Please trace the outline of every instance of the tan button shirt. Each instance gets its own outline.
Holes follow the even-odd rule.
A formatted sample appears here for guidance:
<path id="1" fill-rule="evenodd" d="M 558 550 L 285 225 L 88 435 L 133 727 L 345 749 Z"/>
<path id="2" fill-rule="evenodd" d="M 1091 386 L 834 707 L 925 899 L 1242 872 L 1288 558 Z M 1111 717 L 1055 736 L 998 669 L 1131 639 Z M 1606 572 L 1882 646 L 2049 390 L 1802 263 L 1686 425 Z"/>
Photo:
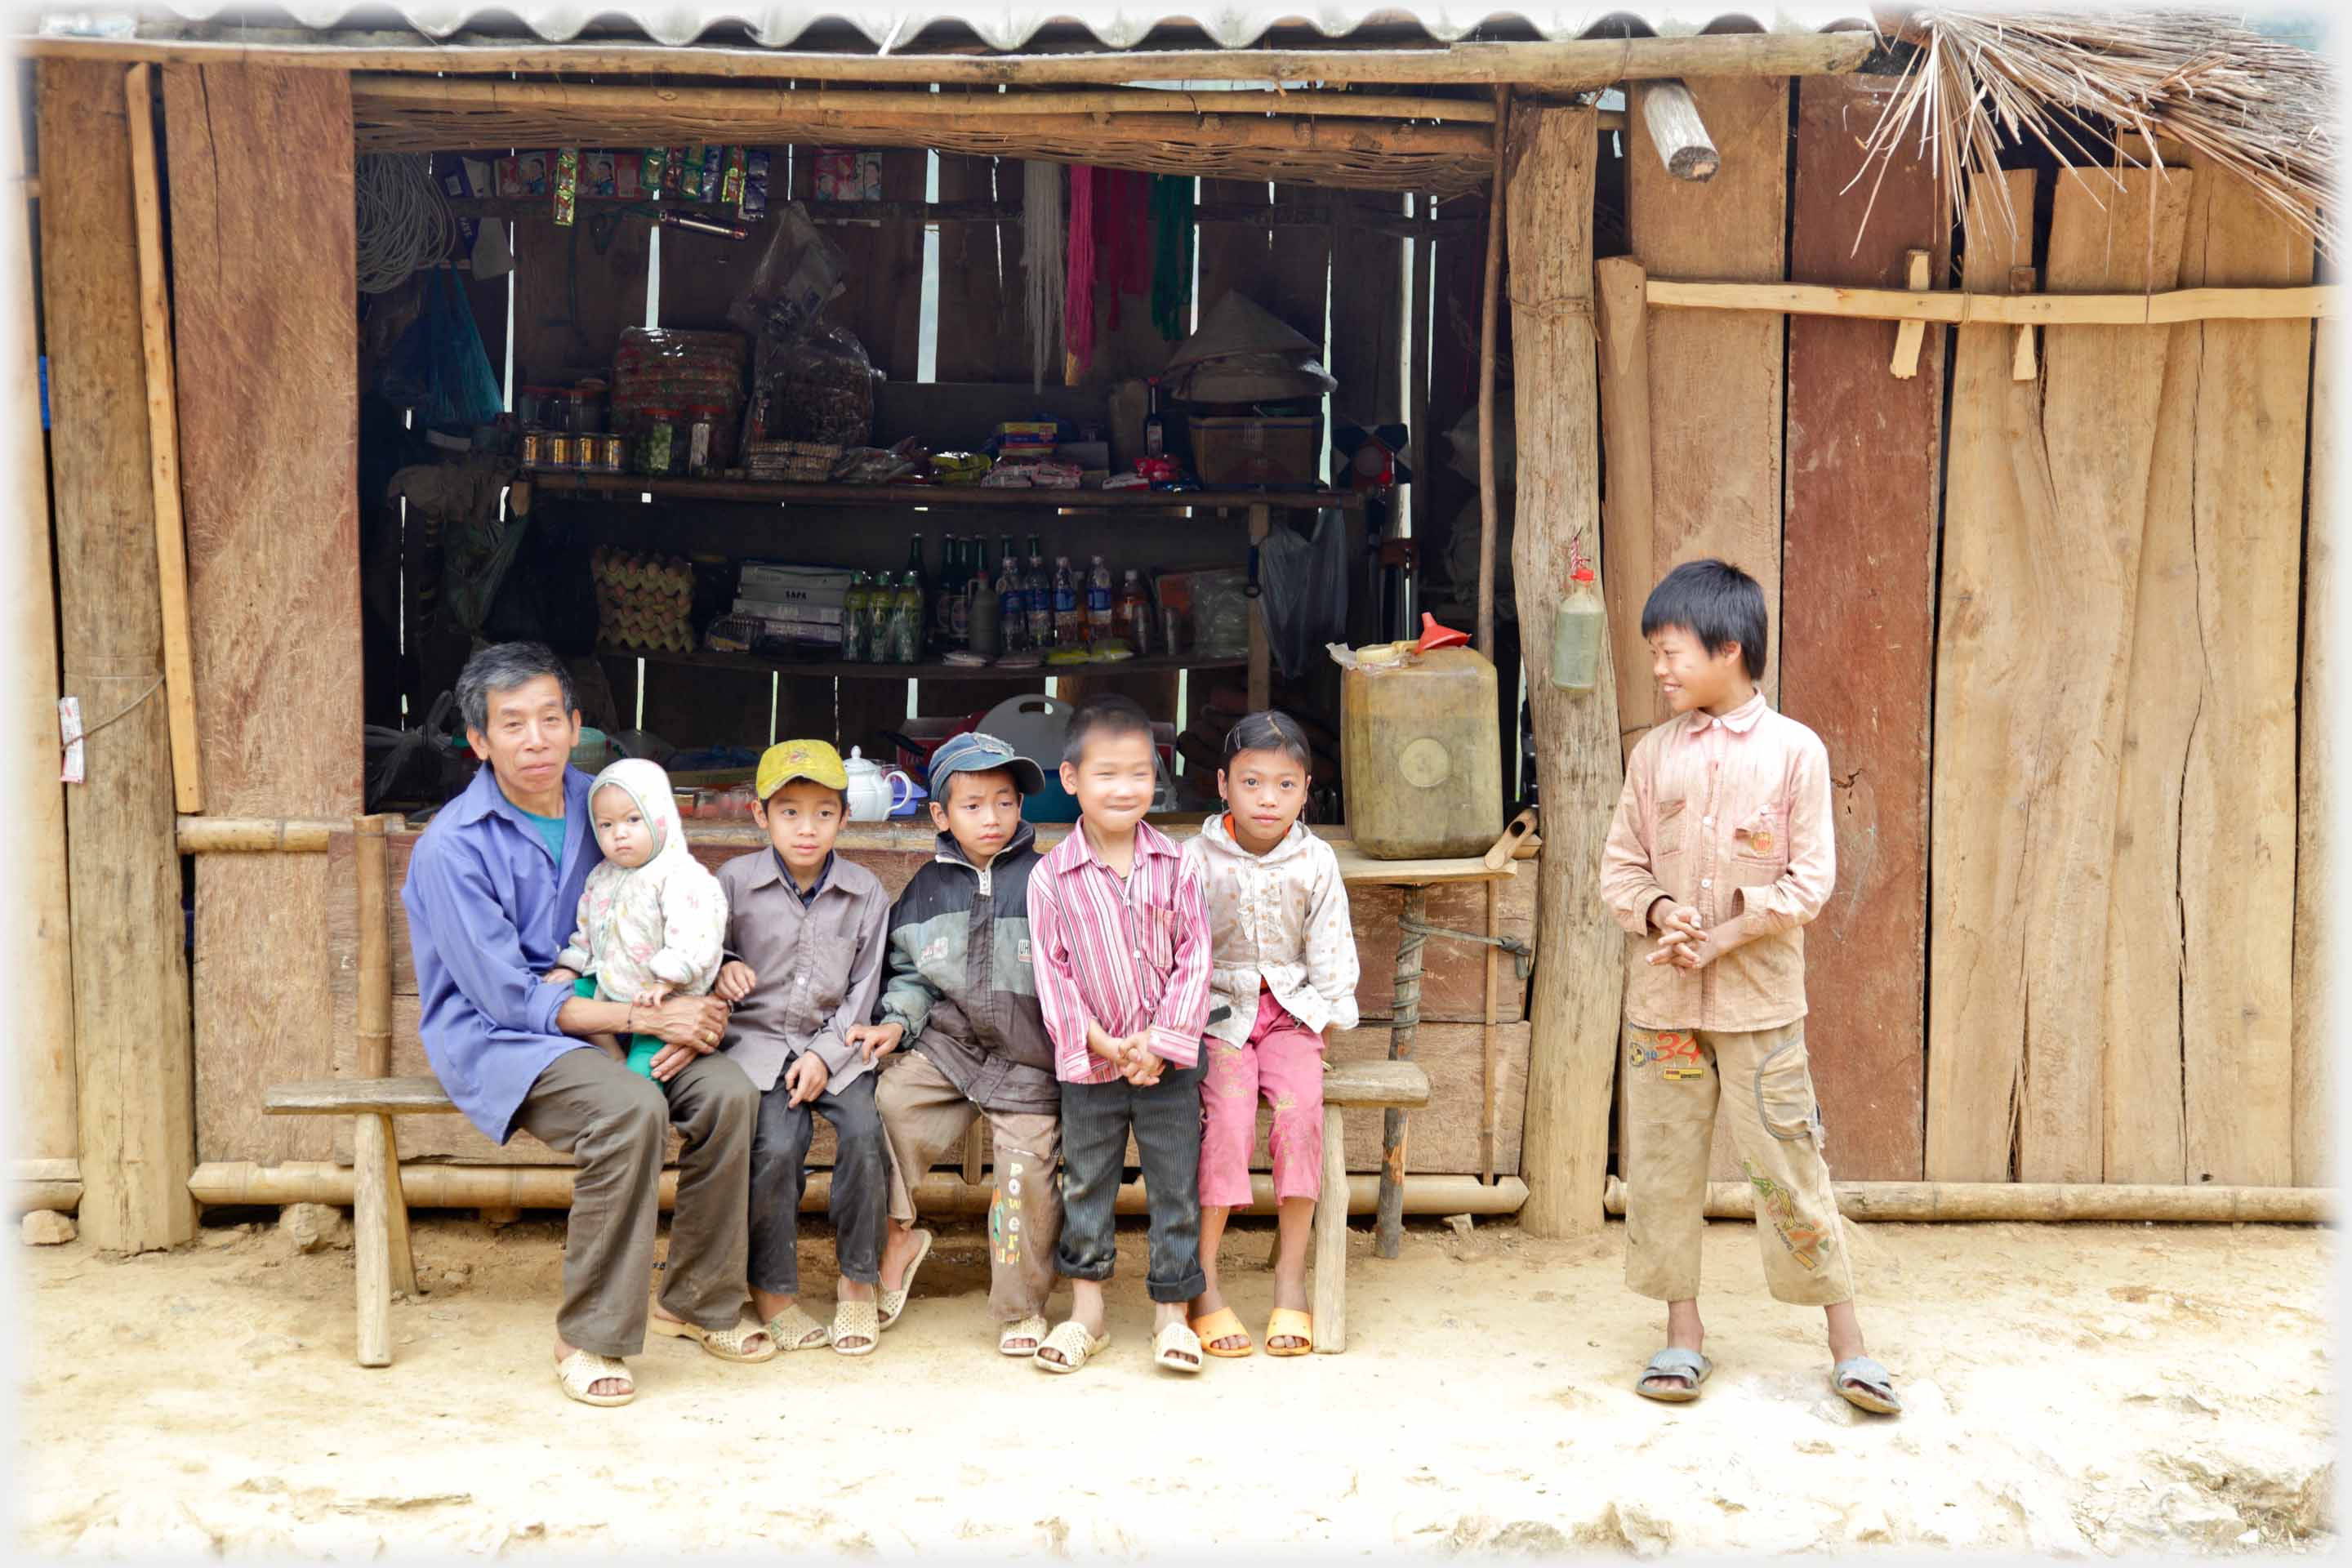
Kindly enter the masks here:
<path id="1" fill-rule="evenodd" d="M 1601 897 L 1628 932 L 1625 1020 L 1640 1028 L 1749 1031 L 1783 1026 L 1807 1013 L 1801 927 L 1818 916 L 1834 884 L 1835 869 L 1826 749 L 1811 729 L 1768 708 L 1760 693 L 1720 720 L 1700 711 L 1679 716 L 1645 734 L 1628 760 L 1625 784 L 1604 847 Z M 1661 896 L 1693 906 L 1710 931 L 1744 913 L 1763 916 L 1768 933 L 1695 971 L 1644 962 L 1656 945 L 1648 910 Z"/>
<path id="2" fill-rule="evenodd" d="M 844 1037 L 848 1027 L 869 1021 L 880 989 L 889 901 L 875 874 L 844 858 L 835 856 L 824 883 L 805 909 L 772 849 L 764 847 L 724 863 L 718 874 L 728 900 L 727 953 L 747 963 L 757 976 L 752 993 L 733 1009 L 723 1047 L 762 1092 L 773 1088 L 791 1058 L 814 1050 L 830 1072 L 829 1088 L 836 1092 L 871 1068 Z"/>

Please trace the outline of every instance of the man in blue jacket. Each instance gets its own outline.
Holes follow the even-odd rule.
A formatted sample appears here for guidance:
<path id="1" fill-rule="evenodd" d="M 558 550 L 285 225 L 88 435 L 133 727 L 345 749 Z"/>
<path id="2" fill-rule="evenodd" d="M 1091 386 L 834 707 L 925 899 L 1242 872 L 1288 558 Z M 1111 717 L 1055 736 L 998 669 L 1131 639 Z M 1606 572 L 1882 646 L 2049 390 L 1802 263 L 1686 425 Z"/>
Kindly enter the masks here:
<path id="1" fill-rule="evenodd" d="M 454 1102 L 482 1133 L 503 1144 L 518 1127 L 578 1161 L 554 1352 L 557 1379 L 569 1396 L 593 1405 L 625 1405 L 635 1391 L 621 1359 L 643 1350 L 667 1128 L 675 1121 L 685 1139 L 662 1300 L 649 1310 L 656 1331 L 694 1339 L 722 1360 L 763 1361 L 775 1352 L 757 1325 L 740 1322 L 746 1268 L 748 1159 L 759 1094 L 740 1068 L 719 1050 L 729 1010 L 714 997 L 679 997 L 650 1007 L 575 996 L 572 972 L 556 966 L 588 874 L 601 858 L 589 815 L 589 776 L 568 763 L 581 727 L 569 672 L 547 647 L 508 643 L 475 654 L 456 688 L 473 752 L 484 763 L 469 786 L 439 813 L 415 845 L 403 891 L 423 1010 L 420 1032 L 430 1064 Z M 652 1034 L 667 1043 L 648 1079 L 633 1074 L 586 1038 L 597 1034 Z"/>

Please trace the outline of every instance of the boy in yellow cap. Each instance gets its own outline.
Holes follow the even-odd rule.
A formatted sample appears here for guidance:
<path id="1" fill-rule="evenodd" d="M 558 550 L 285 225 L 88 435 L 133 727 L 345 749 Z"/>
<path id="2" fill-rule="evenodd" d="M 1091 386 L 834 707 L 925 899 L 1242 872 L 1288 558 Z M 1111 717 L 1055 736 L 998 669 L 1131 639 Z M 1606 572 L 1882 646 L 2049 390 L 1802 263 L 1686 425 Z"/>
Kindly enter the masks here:
<path id="1" fill-rule="evenodd" d="M 874 874 L 834 854 L 835 839 L 847 815 L 845 768 L 831 744 L 796 739 L 768 748 L 756 772 L 753 816 L 771 845 L 726 863 L 718 872 L 730 906 L 726 954 L 714 991 L 733 1008 L 723 1047 L 761 1092 L 750 1156 L 749 1285 L 772 1342 L 786 1352 L 826 1344 L 845 1356 L 871 1353 L 879 1340 L 877 1286 L 888 1191 L 888 1163 L 870 1068 L 849 1040 L 850 1030 L 869 1021 L 879 992 L 890 900 Z M 836 1310 L 829 1331 L 797 1303 L 797 1221 L 815 1113 L 826 1117 L 837 1137 L 830 1200 L 840 1275 Z"/>

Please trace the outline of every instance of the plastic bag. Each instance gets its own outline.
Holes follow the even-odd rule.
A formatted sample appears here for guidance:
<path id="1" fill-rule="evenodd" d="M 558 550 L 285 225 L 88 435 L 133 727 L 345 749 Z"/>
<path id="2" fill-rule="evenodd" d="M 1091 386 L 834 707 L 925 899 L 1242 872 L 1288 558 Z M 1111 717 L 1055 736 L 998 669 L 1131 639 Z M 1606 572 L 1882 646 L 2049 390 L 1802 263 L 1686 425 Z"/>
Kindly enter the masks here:
<path id="1" fill-rule="evenodd" d="M 1241 568 L 1197 572 L 1192 578 L 1192 647 L 1195 651 L 1213 658 L 1238 658 L 1247 654 L 1249 643 L 1249 601 L 1246 594 L 1247 575 Z"/>
<path id="2" fill-rule="evenodd" d="M 1319 647 L 1345 637 L 1348 599 L 1345 519 L 1336 509 L 1319 510 L 1311 534 L 1302 534 L 1286 525 L 1275 527 L 1259 547 L 1259 574 L 1270 648 L 1276 669 L 1286 680 L 1303 676 Z"/>
<path id="3" fill-rule="evenodd" d="M 840 326 L 822 325 L 788 343 L 763 335 L 755 356 L 754 386 L 747 423 L 750 440 L 785 440 L 835 445 L 845 448 L 868 447 L 872 440 L 876 376 L 865 350 L 854 333 Z"/>
<path id="4" fill-rule="evenodd" d="M 777 209 L 771 238 L 747 286 L 730 302 L 726 318 L 739 329 L 756 337 L 787 342 L 813 328 L 829 303 L 845 288 L 842 258 L 810 219 L 803 204 L 793 200 Z"/>

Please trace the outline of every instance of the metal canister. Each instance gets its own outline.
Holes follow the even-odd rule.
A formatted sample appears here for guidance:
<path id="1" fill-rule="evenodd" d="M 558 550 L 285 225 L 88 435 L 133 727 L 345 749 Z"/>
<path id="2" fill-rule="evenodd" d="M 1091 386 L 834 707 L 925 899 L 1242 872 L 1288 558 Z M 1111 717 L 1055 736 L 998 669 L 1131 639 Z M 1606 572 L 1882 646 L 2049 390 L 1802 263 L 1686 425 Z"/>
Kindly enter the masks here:
<path id="1" fill-rule="evenodd" d="M 546 438 L 546 467 L 556 468 L 568 468 L 575 466 L 575 437 L 568 434 L 555 433 Z"/>
<path id="2" fill-rule="evenodd" d="M 545 466 L 547 458 L 544 433 L 537 430 L 526 430 L 521 436 L 520 465 L 528 469 Z"/>
<path id="3" fill-rule="evenodd" d="M 626 437 L 619 435 L 608 434 L 595 438 L 599 450 L 598 468 L 604 472 L 617 474 L 625 471 L 627 444 Z"/>

